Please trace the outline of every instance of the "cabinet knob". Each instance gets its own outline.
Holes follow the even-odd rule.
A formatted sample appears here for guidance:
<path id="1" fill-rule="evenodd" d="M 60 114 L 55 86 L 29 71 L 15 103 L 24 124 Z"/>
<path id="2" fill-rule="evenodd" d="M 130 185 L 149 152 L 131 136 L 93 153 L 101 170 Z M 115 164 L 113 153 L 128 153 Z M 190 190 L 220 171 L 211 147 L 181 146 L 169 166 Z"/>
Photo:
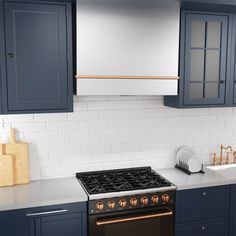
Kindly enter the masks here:
<path id="1" fill-rule="evenodd" d="M 204 192 L 201 194 L 205 197 L 207 194 L 208 193 Z"/>
<path id="2" fill-rule="evenodd" d="M 205 226 L 203 226 L 200 228 L 204 231 L 206 229 Z"/>
<path id="3" fill-rule="evenodd" d="M 8 53 L 8 57 L 13 58 L 14 56 L 14 54 L 12 53 Z"/>

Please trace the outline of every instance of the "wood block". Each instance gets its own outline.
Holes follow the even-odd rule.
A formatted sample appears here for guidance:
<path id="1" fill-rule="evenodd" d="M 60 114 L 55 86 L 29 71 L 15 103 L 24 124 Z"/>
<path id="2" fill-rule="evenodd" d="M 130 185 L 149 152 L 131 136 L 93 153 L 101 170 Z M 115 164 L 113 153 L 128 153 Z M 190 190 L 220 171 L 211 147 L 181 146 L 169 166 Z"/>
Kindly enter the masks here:
<path id="1" fill-rule="evenodd" d="M 7 154 L 9 154 L 15 157 L 14 160 L 14 173 L 15 177 L 14 180 L 14 184 L 24 184 L 29 183 L 29 168 L 28 149 L 28 144 L 26 143 L 20 142 L 16 142 L 15 135 L 15 129 L 11 129 L 11 140 L 9 144 L 4 144 L 3 147 L 3 152 Z"/>
<path id="2" fill-rule="evenodd" d="M 3 146 L 4 145 L 0 144 L 0 187 L 7 186 L 12 186 L 14 183 L 14 157 L 11 155 L 4 155 L 3 152 Z"/>

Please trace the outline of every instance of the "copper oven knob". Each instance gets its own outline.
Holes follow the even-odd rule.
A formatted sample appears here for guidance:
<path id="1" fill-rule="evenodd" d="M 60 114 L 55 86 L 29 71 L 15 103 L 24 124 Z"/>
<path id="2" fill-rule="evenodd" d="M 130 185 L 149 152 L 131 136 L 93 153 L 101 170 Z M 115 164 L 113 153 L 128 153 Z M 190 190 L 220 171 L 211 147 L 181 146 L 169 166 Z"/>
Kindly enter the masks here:
<path id="1" fill-rule="evenodd" d="M 147 205 L 148 203 L 148 197 L 144 196 L 146 197 L 142 197 L 141 199 L 141 203 L 144 205 Z"/>
<path id="2" fill-rule="evenodd" d="M 164 194 L 162 197 L 163 202 L 165 203 L 169 203 L 170 199 L 170 196 L 168 194 Z"/>
<path id="3" fill-rule="evenodd" d="M 152 202 L 152 203 L 157 204 L 158 204 L 159 200 L 159 197 L 156 195 L 155 195 L 151 198 Z"/>
<path id="4" fill-rule="evenodd" d="M 120 207 L 125 208 L 127 204 L 127 203 L 125 199 L 121 199 L 119 202 Z"/>
<path id="5" fill-rule="evenodd" d="M 110 209 L 114 209 L 115 207 L 115 202 L 114 201 L 110 201 L 108 202 L 108 206 Z"/>
<path id="6" fill-rule="evenodd" d="M 100 211 L 103 210 L 104 206 L 105 205 L 101 202 L 98 202 L 96 205 L 96 209 Z"/>
<path id="7" fill-rule="evenodd" d="M 138 200 L 136 198 L 132 198 L 130 201 L 131 205 L 135 207 L 136 205 L 137 207 Z"/>

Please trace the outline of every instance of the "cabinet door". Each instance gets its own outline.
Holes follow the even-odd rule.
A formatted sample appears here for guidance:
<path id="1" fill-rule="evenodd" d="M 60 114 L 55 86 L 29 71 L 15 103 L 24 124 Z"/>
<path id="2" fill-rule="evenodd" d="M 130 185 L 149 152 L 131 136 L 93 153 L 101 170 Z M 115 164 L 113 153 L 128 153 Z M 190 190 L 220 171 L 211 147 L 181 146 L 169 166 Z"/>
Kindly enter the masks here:
<path id="1" fill-rule="evenodd" d="M 231 236 L 235 236 L 236 234 L 236 185 L 232 185 L 231 188 L 231 193 L 230 210 L 230 227 L 229 232 L 230 230 L 229 235 Z"/>
<path id="2" fill-rule="evenodd" d="M 33 223 L 31 222 L 32 224 L 30 224 L 30 221 L 26 219 L 19 219 L 17 220 L 16 220 L 5 222 L 2 223 L 0 234 L 2 236 L 11 236 L 15 235 L 20 236 L 34 236 L 33 230 Z"/>
<path id="3" fill-rule="evenodd" d="M 6 62 L 7 66 L 7 78 L 5 82 L 6 88 L 4 94 L 6 102 L 5 110 L 9 113 L 16 111 L 29 111 L 33 112 L 51 110 L 68 110 L 68 88 L 69 84 L 68 80 L 67 47 L 67 30 L 66 5 L 60 5 L 17 2 L 4 2 L 5 29 Z"/>
<path id="4" fill-rule="evenodd" d="M 176 223 L 180 223 L 200 220 L 210 218 L 224 218 L 228 217 L 229 213 L 230 188 L 230 186 L 217 186 L 219 187 L 198 188 L 200 189 L 185 190 L 177 191 L 176 196 Z"/>
<path id="5" fill-rule="evenodd" d="M 27 217 L 26 218 L 26 213 L 24 209 L 22 210 L 23 209 L 19 210 L 13 210 L 0 212 L 0 235 L 3 236 L 35 236 L 34 225 L 34 220 Z"/>
<path id="6" fill-rule="evenodd" d="M 226 65 L 228 28 L 228 16 L 209 15 L 197 14 L 187 14 L 185 19 L 186 23 L 185 53 L 185 64 L 184 87 L 184 105 L 212 105 L 216 104 L 220 105 L 225 103 L 226 75 Z"/>
<path id="7" fill-rule="evenodd" d="M 215 219 L 202 221 L 191 223 L 180 224 L 176 226 L 176 231 L 175 236 L 222 236 L 227 236 L 228 234 L 228 220 L 224 218 L 222 219 Z"/>
<path id="8" fill-rule="evenodd" d="M 86 225 L 83 225 L 83 213 L 79 212 L 81 213 L 73 213 L 57 215 L 47 216 L 36 218 L 36 236 L 86 236 Z"/>

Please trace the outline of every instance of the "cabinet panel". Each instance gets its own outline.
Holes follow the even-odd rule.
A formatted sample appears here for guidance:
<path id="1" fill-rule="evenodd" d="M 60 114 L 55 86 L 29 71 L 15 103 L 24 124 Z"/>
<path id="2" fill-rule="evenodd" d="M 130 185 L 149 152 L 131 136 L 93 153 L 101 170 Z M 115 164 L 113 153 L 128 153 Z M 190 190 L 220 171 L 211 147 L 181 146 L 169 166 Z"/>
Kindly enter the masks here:
<path id="1" fill-rule="evenodd" d="M 219 186 L 221 187 L 216 187 L 196 189 L 190 190 L 177 191 L 176 198 L 176 221 L 177 223 L 194 221 L 203 219 L 211 217 L 228 217 L 229 213 L 230 188 L 230 186 Z"/>
<path id="2" fill-rule="evenodd" d="M 222 218 L 221 219 L 217 219 L 201 221 L 198 222 L 181 224 L 176 226 L 176 232 L 175 236 L 222 236 L 227 236 L 228 234 L 228 219 Z"/>
<path id="3" fill-rule="evenodd" d="M 186 14 L 186 27 L 185 50 L 185 66 L 184 89 L 184 105 L 225 104 L 226 65 L 227 47 L 227 40 L 228 16 L 222 16 L 199 14 Z"/>
<path id="4" fill-rule="evenodd" d="M 61 236 L 66 236 L 70 235 L 71 236 L 84 236 L 84 230 L 82 218 L 82 213 L 70 213 L 70 214 L 47 216 L 36 219 L 36 222 L 37 232 L 36 236 L 54 236 L 52 235 Z"/>
<path id="5" fill-rule="evenodd" d="M 67 51 L 68 47 L 67 34 L 67 9 L 66 5 L 41 4 L 17 2 L 4 2 L 5 28 L 6 55 L 7 73 L 7 78 L 5 82 L 6 87 L 5 98 L 7 102 L 5 109 L 10 112 L 17 111 L 25 111 L 54 110 L 67 110 L 69 102 L 68 88 L 70 85 L 69 79 L 72 84 L 72 78 L 68 78 L 68 56 Z"/>
<path id="6" fill-rule="evenodd" d="M 235 236 L 236 234 L 236 185 L 232 185 L 231 188 L 231 193 L 230 210 L 230 223 L 229 232 L 230 230 L 229 235 L 231 236 Z"/>
<path id="7" fill-rule="evenodd" d="M 36 235 L 34 233 L 33 225 L 31 223 L 33 222 L 28 219 L 18 219 L 16 220 L 5 222 L 2 223 L 1 232 L 0 230 L 1 234 L 0 235 L 3 236 L 11 236 L 15 235 L 20 236 L 32 236 Z"/>

